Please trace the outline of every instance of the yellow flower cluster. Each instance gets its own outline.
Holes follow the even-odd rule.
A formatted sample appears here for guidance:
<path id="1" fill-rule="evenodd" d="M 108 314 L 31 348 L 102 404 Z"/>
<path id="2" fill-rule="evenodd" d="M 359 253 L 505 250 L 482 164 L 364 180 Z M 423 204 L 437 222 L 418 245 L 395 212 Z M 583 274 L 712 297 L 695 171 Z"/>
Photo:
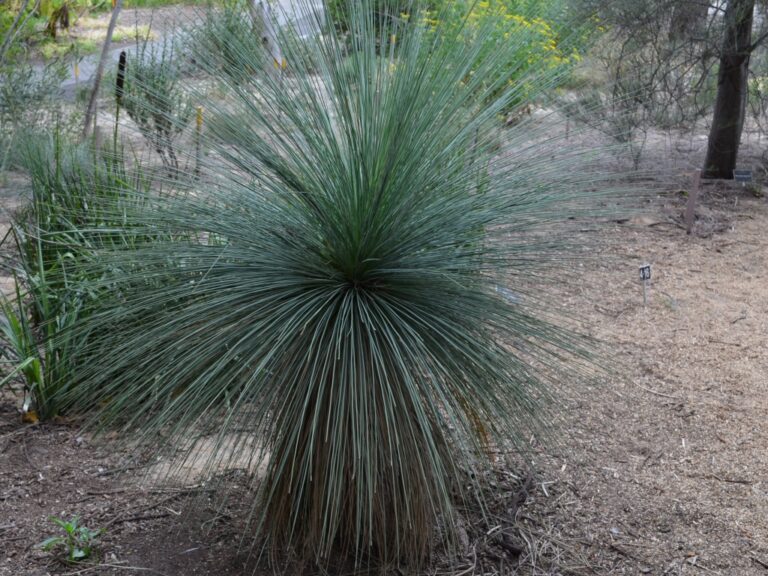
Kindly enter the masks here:
<path id="1" fill-rule="evenodd" d="M 415 17 L 427 29 L 437 33 L 444 33 L 451 36 L 455 33 L 466 38 L 469 43 L 482 35 L 486 43 L 487 56 L 492 58 L 492 52 L 503 45 L 508 58 L 509 85 L 515 85 L 524 98 L 528 83 L 534 76 L 546 71 L 555 72 L 561 68 L 574 65 L 580 61 L 581 57 L 576 49 L 561 44 L 556 25 L 540 17 L 527 17 L 522 14 L 526 10 L 520 0 L 436 0 L 434 10 L 426 10 L 415 13 L 402 12 L 399 16 L 406 21 Z"/>
<path id="2" fill-rule="evenodd" d="M 488 39 L 488 50 L 494 50 L 498 42 L 503 43 L 506 48 L 513 48 L 509 53 L 510 85 L 515 85 L 522 102 L 535 91 L 535 87 L 528 85 L 532 77 L 546 71 L 554 72 L 561 68 L 571 66 L 580 61 L 581 57 L 575 49 L 561 45 L 557 27 L 542 17 L 528 17 L 523 15 L 522 3 L 516 0 L 483 0 L 476 2 L 472 0 L 457 0 L 453 3 L 454 11 L 440 12 L 453 21 L 440 23 L 459 26 L 469 39 L 482 35 Z M 434 15 L 430 14 L 426 18 L 430 18 Z"/>
<path id="3" fill-rule="evenodd" d="M 494 31 L 505 39 L 522 38 L 520 56 L 529 64 L 537 63 L 550 68 L 569 64 L 580 61 L 577 53 L 570 54 L 563 52 L 558 45 L 557 35 L 547 21 L 541 18 L 527 18 L 512 11 L 506 2 L 502 0 L 490 1 L 486 0 L 475 3 L 469 12 L 467 20 L 470 27 L 478 28 L 481 22 L 485 22 L 488 17 L 499 23 Z"/>

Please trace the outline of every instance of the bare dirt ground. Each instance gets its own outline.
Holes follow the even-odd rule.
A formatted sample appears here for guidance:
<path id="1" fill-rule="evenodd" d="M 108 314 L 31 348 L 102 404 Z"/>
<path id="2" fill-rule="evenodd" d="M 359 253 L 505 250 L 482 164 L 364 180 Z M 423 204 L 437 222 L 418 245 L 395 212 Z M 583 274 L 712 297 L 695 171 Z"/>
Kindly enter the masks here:
<path id="1" fill-rule="evenodd" d="M 563 402 L 563 433 L 557 446 L 537 446 L 534 475 L 499 486 L 499 525 L 473 538 L 464 561 L 445 574 L 702 575 L 768 576 L 768 268 L 768 201 L 732 183 L 704 184 L 694 234 L 689 237 L 681 227 L 685 181 L 669 183 L 641 217 L 582 233 L 594 235 L 603 252 L 583 262 L 582 281 L 561 292 L 563 305 L 577 307 L 587 327 L 613 354 L 613 377 L 569 391 Z M 247 470 L 229 470 L 223 479 L 236 495 L 224 507 L 217 505 L 206 479 L 195 474 L 151 485 L 139 480 L 150 463 L 143 455 L 117 451 L 106 441 L 83 437 L 72 423 L 23 424 L 18 411 L 19 397 L 0 397 L 0 576 L 161 574 L 167 576 L 230 576 L 271 572 L 256 565 L 240 547 L 249 495 Z M 68 518 L 77 514 L 89 528 L 104 528 L 92 564 L 68 565 L 34 545 L 57 532 L 49 516 Z M 653 281 L 644 307 L 637 267 L 647 262 L 653 265 Z M 0 190 L 4 209 L 19 205 L 14 190 Z M 0 233 L 7 229 L 7 215 L 0 211 Z"/>
<path id="2" fill-rule="evenodd" d="M 682 213 L 682 201 L 671 197 L 662 200 L 658 214 L 639 227 L 617 226 L 605 233 L 613 257 L 620 256 L 627 267 L 599 265 L 585 272 L 583 288 L 594 308 L 588 314 L 595 334 L 615 353 L 621 375 L 605 385 L 581 390 L 566 401 L 567 435 L 560 454 L 541 455 L 540 470 L 544 482 L 524 513 L 547 541 L 560 544 L 561 560 L 579 574 L 768 574 L 768 377 L 768 303 L 766 288 L 768 241 L 765 234 L 768 204 L 731 187 L 704 186 L 708 210 L 726 229 L 707 238 L 687 237 L 671 218 Z M 644 308 L 636 268 L 645 262 L 653 263 L 653 284 Z"/>

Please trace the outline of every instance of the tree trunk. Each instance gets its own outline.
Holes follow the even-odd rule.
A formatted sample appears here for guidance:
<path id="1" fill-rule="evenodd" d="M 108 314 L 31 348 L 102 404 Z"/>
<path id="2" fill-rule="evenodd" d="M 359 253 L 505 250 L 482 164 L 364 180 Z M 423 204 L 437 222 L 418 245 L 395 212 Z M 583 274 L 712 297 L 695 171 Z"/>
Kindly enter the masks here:
<path id="1" fill-rule="evenodd" d="M 266 53 L 268 62 L 265 63 L 267 73 L 279 75 L 281 70 L 285 68 L 285 61 L 279 44 L 269 3 L 262 0 L 253 0 L 250 5 L 252 16 L 256 27 L 260 35 L 260 39 Z"/>
<path id="2" fill-rule="evenodd" d="M 93 89 L 87 106 L 82 134 L 83 140 L 87 137 L 91 127 L 91 124 L 94 120 L 96 104 L 101 80 L 106 62 L 108 58 L 109 50 L 114 30 L 116 26 L 118 16 L 121 9 L 123 0 L 117 0 L 112 13 L 97 69 L 94 76 Z"/>
<path id="3" fill-rule="evenodd" d="M 674 2 L 669 37 L 672 43 L 678 43 L 692 40 L 704 34 L 706 28 L 709 5 L 709 0 L 683 0 Z"/>
<path id="4" fill-rule="evenodd" d="M 751 44 L 753 17 L 755 0 L 729 0 L 726 7 L 724 38 L 718 75 L 718 89 L 703 175 L 704 178 L 732 179 L 736 164 L 745 115 L 747 97 L 749 62 L 752 48 Z"/>

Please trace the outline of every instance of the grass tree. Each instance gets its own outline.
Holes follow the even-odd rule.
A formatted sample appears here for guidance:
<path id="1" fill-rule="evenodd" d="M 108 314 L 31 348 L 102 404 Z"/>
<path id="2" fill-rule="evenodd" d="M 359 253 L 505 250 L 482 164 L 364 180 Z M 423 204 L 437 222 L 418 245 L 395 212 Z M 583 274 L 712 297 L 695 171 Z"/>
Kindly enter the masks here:
<path id="1" fill-rule="evenodd" d="M 586 354 L 541 304 L 536 283 L 564 254 L 558 232 L 576 216 L 587 214 L 601 177 L 583 172 L 585 157 L 572 153 L 551 161 L 548 135 L 527 122 L 500 136 L 500 113 L 522 96 L 552 85 L 555 72 L 528 70 L 525 85 L 508 83 L 511 56 L 520 52 L 514 37 L 441 31 L 438 13 L 393 20 L 393 28 L 375 25 L 376 12 L 352 9 L 348 37 L 341 40 L 331 28 L 315 39 L 299 40 L 294 31 L 280 31 L 287 68 L 281 74 L 220 75 L 217 54 L 195 53 L 195 58 L 226 88 L 205 104 L 207 158 L 194 192 L 162 195 L 135 218 L 152 233 L 146 243 L 106 250 L 81 266 L 95 267 L 111 293 L 78 329 L 98 336 L 88 344 L 92 361 L 78 365 L 69 407 L 96 414 L 100 426 L 120 425 L 158 446 L 191 447 L 202 432 L 216 434 L 210 467 L 245 455 L 261 463 L 253 506 L 259 542 L 289 548 L 300 557 L 326 564 L 340 556 L 418 565 L 435 542 L 457 543 L 456 514 L 463 501 L 482 501 L 483 486 L 472 480 L 488 462 L 489 445 L 515 446 L 547 426 L 548 382 L 579 371 Z M 252 38 L 229 37 L 227 58 L 240 58 L 239 70 L 254 70 Z"/>

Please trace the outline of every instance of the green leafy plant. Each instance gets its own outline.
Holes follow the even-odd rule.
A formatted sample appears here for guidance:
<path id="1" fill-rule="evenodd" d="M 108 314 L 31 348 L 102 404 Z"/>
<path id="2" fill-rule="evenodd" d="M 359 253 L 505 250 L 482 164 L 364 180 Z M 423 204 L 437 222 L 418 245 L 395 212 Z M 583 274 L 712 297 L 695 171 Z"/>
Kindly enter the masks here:
<path id="1" fill-rule="evenodd" d="M 8 374 L 0 381 L 0 385 L 5 384 L 18 375 L 23 377 L 25 388 L 23 407 L 25 418 L 32 422 L 37 421 L 41 412 L 47 415 L 49 410 L 50 395 L 53 391 L 48 372 L 43 370 L 44 362 L 44 353 L 39 346 L 40 339 L 34 328 L 33 311 L 20 291 L 19 282 L 16 278 L 16 297 L 13 302 L 4 295 L 0 295 L 0 358 L 5 365 L 11 366 Z M 38 306 L 34 310 L 38 314 L 44 314 L 50 310 L 44 308 L 50 303 L 46 300 L 45 302 L 37 302 Z"/>
<path id="2" fill-rule="evenodd" d="M 0 351 L 0 358 L 3 364 L 11 367 L 8 374 L 0 380 L 0 388 L 19 374 L 23 376 L 29 390 L 36 389 L 44 385 L 42 371 L 42 365 L 36 338 L 31 328 L 28 311 L 24 305 L 24 301 L 19 291 L 18 279 L 16 285 L 16 300 L 12 301 L 4 295 L 0 293 L 0 343 L 2 347 Z M 24 409 L 25 413 L 29 412 L 29 403 L 25 401 Z"/>
<path id="3" fill-rule="evenodd" d="M 7 379 L 19 372 L 23 377 L 25 387 L 24 412 L 29 420 L 49 419 L 59 414 L 56 395 L 63 387 L 71 385 L 71 364 L 76 358 L 77 341 L 68 337 L 70 328 L 79 320 L 83 302 L 66 288 L 56 287 L 46 274 L 55 273 L 38 264 L 35 268 L 39 275 L 30 277 L 27 270 L 24 274 L 27 290 L 26 294 L 20 291 L 20 279 L 16 279 L 16 299 L 12 302 L 4 298 L 1 307 L 0 331 L 1 359 L 14 366 Z"/>
<path id="4" fill-rule="evenodd" d="M 6 242 L 12 243 L 5 252 L 13 256 L 0 264 L 16 278 L 16 294 L 13 300 L 0 298 L 0 359 L 11 367 L 2 381 L 22 376 L 25 392 L 24 411 L 42 419 L 50 419 L 61 412 L 57 397 L 65 389 L 75 386 L 72 369 L 89 334 L 74 336 L 71 329 L 87 315 L 93 302 L 110 296 L 109 287 L 97 285 L 99 277 L 87 277 L 77 263 L 92 259 L 99 248 L 121 245 L 125 247 L 146 241 L 152 236 L 132 228 L 130 216 L 147 202 L 145 183 L 140 173 L 133 174 L 128 171 L 121 151 L 106 156 L 96 155 L 85 146 L 71 146 L 67 151 L 58 137 L 52 139 L 25 139 L 21 156 L 23 164 L 30 174 L 32 186 L 32 201 L 16 214 Z"/>
<path id="5" fill-rule="evenodd" d="M 350 53 L 337 32 L 283 45 L 291 74 L 222 75 L 219 56 L 193 46 L 194 58 L 227 89 L 220 99 L 205 102 L 206 113 L 220 117 L 205 132 L 212 158 L 202 166 L 199 187 L 188 194 L 164 196 L 137 217 L 146 228 L 159 231 L 156 241 L 127 249 L 107 246 L 82 265 L 83 274 L 111 287 L 114 296 L 77 325 L 74 334 L 100 334 L 87 345 L 90 359 L 75 368 L 78 387 L 63 395 L 69 409 L 93 417 L 94 427 L 120 426 L 131 440 L 162 448 L 193 448 L 200 436 L 213 435 L 209 469 L 243 458 L 262 465 L 263 473 L 252 478 L 258 495 L 251 504 L 261 545 L 278 547 L 323 566 L 351 555 L 356 563 L 383 562 L 420 566 L 435 543 L 455 552 L 461 539 L 458 520 L 465 506 L 484 506 L 483 470 L 490 468 L 489 448 L 515 449 L 549 428 L 550 384 L 590 373 L 589 352 L 542 298 L 553 271 L 574 253 L 568 243 L 570 226 L 595 213 L 595 200 L 617 193 L 608 176 L 589 170 L 589 156 L 550 145 L 549 125 L 522 124 L 499 139 L 497 115 L 515 101 L 523 87 L 509 83 L 509 61 L 517 42 L 496 42 L 491 58 L 483 41 L 488 35 L 445 30 L 416 18 L 403 23 L 396 37 L 381 38 L 361 9 L 348 26 L 356 50 Z M 240 52 L 234 42 L 229 56 L 242 70 L 252 65 L 257 43 Z M 556 70 L 531 70 L 525 90 L 549 86 Z M 497 25 L 489 16 L 476 22 L 479 31 Z"/>
<path id="6" fill-rule="evenodd" d="M 41 542 L 36 546 L 46 551 L 61 549 L 66 555 L 66 560 L 73 563 L 85 561 L 91 557 L 97 540 L 104 533 L 104 529 L 91 529 L 81 524 L 78 516 L 73 516 L 69 521 L 56 517 L 48 518 L 51 522 L 63 530 L 63 535 L 50 537 Z"/>

